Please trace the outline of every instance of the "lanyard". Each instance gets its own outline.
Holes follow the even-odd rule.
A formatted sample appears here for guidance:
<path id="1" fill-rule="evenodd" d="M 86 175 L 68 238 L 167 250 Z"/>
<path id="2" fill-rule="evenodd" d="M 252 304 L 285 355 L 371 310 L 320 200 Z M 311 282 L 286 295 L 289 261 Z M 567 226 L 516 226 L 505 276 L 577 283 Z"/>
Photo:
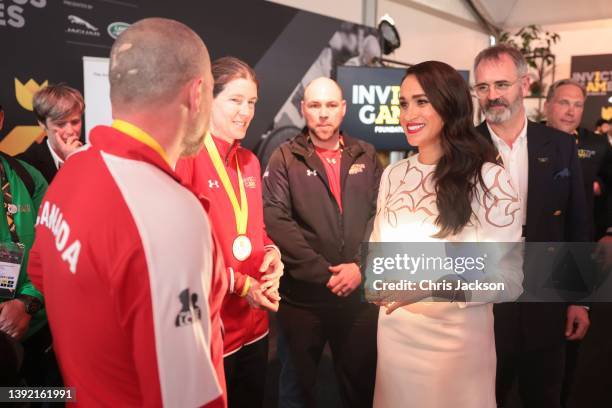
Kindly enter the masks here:
<path id="1" fill-rule="evenodd" d="M 216 171 L 229 198 L 233 208 L 236 222 L 237 232 L 240 236 L 246 233 L 248 217 L 248 204 L 243 180 L 242 180 L 240 168 L 238 161 L 238 157 L 236 154 L 236 165 L 239 189 L 240 193 L 240 204 L 239 204 L 233 187 L 230 180 L 226 169 L 210 133 L 207 132 L 204 143 Z"/>
<path id="2" fill-rule="evenodd" d="M 11 192 L 10 187 L 4 166 L 2 161 L 0 161 L 0 180 L 3 197 L 5 214 L 6 214 L 7 222 L 10 234 L 14 243 L 19 244 L 19 238 L 16 231 L 16 226 L 14 220 L 14 215 L 17 211 L 17 207 L 13 204 L 12 200 L 12 196 Z"/>
<path id="3" fill-rule="evenodd" d="M 158 153 L 162 157 L 165 162 L 169 164 L 169 160 L 166 153 L 161 145 L 152 137 L 144 131 L 136 126 L 128 122 L 119 119 L 115 119 L 112 124 L 111 127 L 122 132 L 127 135 L 139 141 L 148 146 Z"/>

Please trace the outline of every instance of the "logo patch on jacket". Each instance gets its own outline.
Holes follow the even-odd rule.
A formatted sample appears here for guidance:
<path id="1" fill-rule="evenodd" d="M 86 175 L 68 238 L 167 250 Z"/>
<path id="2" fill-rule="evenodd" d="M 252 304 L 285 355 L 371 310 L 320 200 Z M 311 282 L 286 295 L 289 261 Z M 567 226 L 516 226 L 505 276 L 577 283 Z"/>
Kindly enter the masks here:
<path id="1" fill-rule="evenodd" d="M 250 188 L 252 189 L 256 188 L 256 178 L 252 176 L 247 177 L 243 178 L 244 185 L 246 188 Z"/>
<path id="2" fill-rule="evenodd" d="M 307 169 L 306 172 L 307 176 L 317 176 L 317 171 L 315 170 L 311 170 Z"/>
<path id="3" fill-rule="evenodd" d="M 219 181 L 217 180 L 209 179 L 208 181 L 208 185 L 210 189 L 215 188 L 220 188 Z"/>
<path id="4" fill-rule="evenodd" d="M 579 159 L 589 159 L 593 157 L 596 153 L 596 151 L 595 150 L 579 149 L 577 151 Z"/>
<path id="5" fill-rule="evenodd" d="M 176 317 L 175 322 L 175 326 L 178 327 L 193 324 L 193 322 L 197 320 L 201 320 L 201 310 L 197 304 L 198 300 L 198 296 L 197 293 L 190 293 L 188 288 L 180 292 L 178 297 L 181 303 L 181 309 Z"/>
<path id="6" fill-rule="evenodd" d="M 348 174 L 351 175 L 362 173 L 365 169 L 365 164 L 361 163 L 355 163 L 350 167 L 349 172 Z"/>

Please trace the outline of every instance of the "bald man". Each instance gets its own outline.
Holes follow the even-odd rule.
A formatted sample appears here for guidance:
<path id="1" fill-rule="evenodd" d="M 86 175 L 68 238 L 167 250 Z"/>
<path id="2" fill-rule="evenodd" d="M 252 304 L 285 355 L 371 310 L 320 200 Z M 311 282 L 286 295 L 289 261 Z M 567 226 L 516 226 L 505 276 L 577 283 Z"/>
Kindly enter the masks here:
<path id="1" fill-rule="evenodd" d="M 277 316 L 280 332 L 279 351 L 282 367 L 279 389 L 279 406 L 312 406 L 316 404 L 314 392 L 318 364 L 325 345 L 329 342 L 333 357 L 343 406 L 371 408 L 373 393 L 376 359 L 377 308 L 363 301 L 360 287 L 362 276 L 358 263 L 361 242 L 368 240 L 376 210 L 376 200 L 382 169 L 373 146 L 339 132 L 347 106 L 339 86 L 329 78 L 319 78 L 312 81 L 305 89 L 301 110 L 306 122 L 304 131 L 281 146 L 273 153 L 264 176 L 264 214 L 267 232 L 281 250 L 285 273 L 280 285 L 281 301 Z"/>
<path id="2" fill-rule="evenodd" d="M 208 126 L 212 92 L 212 79 L 209 56 L 205 44 L 190 28 L 174 20 L 152 18 L 138 21 L 121 34 L 111 49 L 109 78 L 113 118 L 112 126 L 95 127 L 90 134 L 91 144 L 73 154 L 57 175 L 42 202 L 28 271 L 35 286 L 43 292 L 56 351 L 66 386 L 75 387 L 78 405 L 86 406 L 225 406 L 219 309 L 227 284 L 211 234 L 204 203 L 182 185 L 173 169 L 180 156 L 195 154 L 201 148 Z"/>

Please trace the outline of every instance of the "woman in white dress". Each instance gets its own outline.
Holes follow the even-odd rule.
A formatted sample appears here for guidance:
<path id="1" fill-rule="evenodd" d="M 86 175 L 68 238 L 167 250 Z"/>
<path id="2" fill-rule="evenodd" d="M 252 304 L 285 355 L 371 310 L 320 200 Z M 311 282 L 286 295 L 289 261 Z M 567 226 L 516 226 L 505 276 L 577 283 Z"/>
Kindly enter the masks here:
<path id="1" fill-rule="evenodd" d="M 469 88 L 465 81 L 452 67 L 438 61 L 428 61 L 409 68 L 400 87 L 400 122 L 410 144 L 418 147 L 419 153 L 388 167 L 382 176 L 375 222 L 370 242 L 519 242 L 521 238 L 519 200 L 503 168 L 495 163 L 495 149 L 473 127 L 473 106 Z M 378 326 L 378 356 L 374 406 L 382 408 L 403 407 L 430 408 L 495 408 L 495 374 L 496 362 L 493 323 L 492 302 L 515 300 L 522 291 L 522 266 L 520 251 L 506 254 L 510 260 L 499 267 L 495 279 L 504 284 L 505 289 L 469 302 L 470 293 L 458 290 L 430 292 L 413 292 L 412 299 L 383 303 Z M 422 302 L 431 296 L 447 298 L 446 302 Z"/>

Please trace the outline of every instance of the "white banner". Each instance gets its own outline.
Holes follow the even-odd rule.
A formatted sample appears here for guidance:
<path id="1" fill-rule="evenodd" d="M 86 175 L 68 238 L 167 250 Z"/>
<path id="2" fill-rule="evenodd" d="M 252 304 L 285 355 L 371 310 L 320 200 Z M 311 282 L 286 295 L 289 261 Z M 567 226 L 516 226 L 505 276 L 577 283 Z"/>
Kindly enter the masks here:
<path id="1" fill-rule="evenodd" d="M 99 125 L 110 125 L 112 122 L 112 113 L 110 99 L 110 86 L 108 76 L 109 58 L 87 57 L 86 55 L 83 59 L 83 69 L 85 110 L 86 139 L 89 143 L 89 134 L 92 128 Z"/>

